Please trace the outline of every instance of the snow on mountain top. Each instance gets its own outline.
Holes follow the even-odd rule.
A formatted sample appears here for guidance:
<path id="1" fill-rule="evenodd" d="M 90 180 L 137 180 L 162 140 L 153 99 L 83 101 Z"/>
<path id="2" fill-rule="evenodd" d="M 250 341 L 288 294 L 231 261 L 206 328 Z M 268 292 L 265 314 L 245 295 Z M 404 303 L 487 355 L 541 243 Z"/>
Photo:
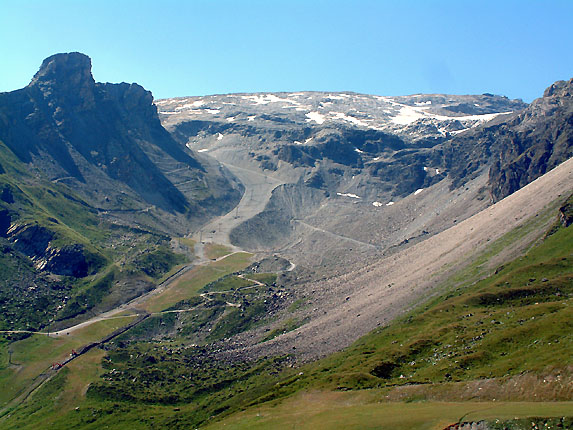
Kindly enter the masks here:
<path id="1" fill-rule="evenodd" d="M 167 125 L 189 120 L 223 121 L 239 125 L 243 122 L 255 126 L 259 121 L 290 124 L 295 127 L 306 126 L 353 126 L 381 130 L 402 136 L 413 141 L 430 137 L 441 138 L 460 133 L 492 119 L 500 115 L 521 109 L 525 106 L 521 101 L 508 99 L 503 97 L 479 95 L 471 96 L 460 96 L 433 94 L 428 95 L 418 94 L 410 96 L 383 96 L 348 93 L 316 92 L 298 92 L 294 93 L 270 93 L 236 94 L 175 98 L 155 101 L 160 114 Z"/>
<path id="2" fill-rule="evenodd" d="M 424 117 L 424 113 L 423 113 L 416 109 L 408 106 L 403 106 L 399 111 L 398 115 L 394 116 L 391 120 L 394 124 L 405 125 L 410 124 Z"/>

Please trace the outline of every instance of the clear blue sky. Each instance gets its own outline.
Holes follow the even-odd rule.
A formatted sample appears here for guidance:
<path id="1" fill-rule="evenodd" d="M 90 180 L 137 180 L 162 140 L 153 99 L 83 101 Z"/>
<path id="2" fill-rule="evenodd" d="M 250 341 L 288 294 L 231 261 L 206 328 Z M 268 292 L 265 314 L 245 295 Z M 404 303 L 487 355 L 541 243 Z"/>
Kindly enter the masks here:
<path id="1" fill-rule="evenodd" d="M 79 51 L 91 56 L 96 82 L 136 82 L 151 90 L 156 98 L 236 92 L 288 91 L 311 90 L 338 91 L 346 90 L 379 95 L 399 95 L 417 93 L 439 93 L 468 94 L 488 92 L 530 101 L 540 95 L 554 80 L 573 78 L 573 0 L 472 0 L 415 1 L 315 0 L 243 0 L 84 1 L 80 0 L 0 0 L 0 91 L 10 91 L 27 85 L 45 57 L 60 52 Z"/>

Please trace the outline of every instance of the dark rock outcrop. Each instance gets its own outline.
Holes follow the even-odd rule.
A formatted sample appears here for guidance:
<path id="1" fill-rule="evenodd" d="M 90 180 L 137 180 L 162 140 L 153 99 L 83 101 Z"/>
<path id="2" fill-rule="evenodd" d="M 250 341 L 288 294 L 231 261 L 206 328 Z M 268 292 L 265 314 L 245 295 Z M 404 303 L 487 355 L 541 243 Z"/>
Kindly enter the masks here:
<path id="1" fill-rule="evenodd" d="M 218 200 L 223 210 L 240 197 L 239 187 L 214 168 L 209 172 L 190 152 L 180 146 L 161 125 L 151 93 L 137 84 L 119 84 L 95 83 L 91 73 L 91 60 L 81 53 L 55 54 L 46 59 L 28 86 L 20 90 L 0 94 L 0 139 L 22 161 L 43 173 L 49 179 L 73 186 L 88 203 L 106 210 L 124 210 L 126 205 L 141 210 L 151 206 L 177 217 L 201 219 L 219 211 L 212 205 L 201 205 L 202 198 Z M 208 185 L 197 192 L 198 187 L 178 187 L 179 182 L 194 182 Z"/>
<path id="2" fill-rule="evenodd" d="M 522 187 L 555 167 L 562 162 L 573 156 L 573 78 L 567 82 L 563 81 L 556 82 L 546 90 L 543 97 L 534 101 L 527 109 L 506 126 L 505 130 L 500 130 L 506 143 L 500 152 L 498 158 L 492 166 L 489 177 L 492 199 L 496 201 L 516 191 Z"/>
<path id="3" fill-rule="evenodd" d="M 563 227 L 568 227 L 573 224 L 573 194 L 564 205 L 559 208 L 559 219 Z"/>
<path id="4" fill-rule="evenodd" d="M 522 111 L 509 116 L 502 116 L 443 142 L 432 154 L 432 162 L 446 167 L 455 187 L 459 186 L 471 179 L 485 169 L 489 168 L 489 189 L 492 201 L 496 202 L 521 188 L 569 158 L 573 156 L 573 80 L 557 82 L 546 90 L 543 97 L 536 100 Z"/>
<path id="5" fill-rule="evenodd" d="M 102 267 L 105 261 L 101 256 L 87 250 L 83 244 L 73 244 L 54 247 L 53 242 L 57 235 L 47 228 L 36 224 L 30 225 L 14 225 L 4 234 L 12 243 L 15 250 L 29 257 L 33 262 L 35 267 L 40 270 L 44 270 L 58 275 L 71 276 L 78 278 L 84 277 Z"/>

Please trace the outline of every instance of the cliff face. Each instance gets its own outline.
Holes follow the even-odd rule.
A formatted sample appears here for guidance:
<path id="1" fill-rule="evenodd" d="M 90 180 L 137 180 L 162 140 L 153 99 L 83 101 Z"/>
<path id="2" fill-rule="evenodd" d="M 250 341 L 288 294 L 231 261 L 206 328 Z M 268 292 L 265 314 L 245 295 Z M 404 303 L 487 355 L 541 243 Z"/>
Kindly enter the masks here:
<path id="1" fill-rule="evenodd" d="M 573 156 L 573 79 L 566 81 L 560 81 L 555 83 L 546 90 L 542 98 L 535 100 L 530 106 L 507 125 L 506 138 L 507 143 L 500 152 L 499 157 L 492 166 L 489 177 L 492 197 L 496 201 L 512 193 L 555 167 L 562 162 Z"/>
<path id="2" fill-rule="evenodd" d="M 151 93 L 137 84 L 97 84 L 92 77 L 90 58 L 80 53 L 55 54 L 44 61 L 40 69 L 26 88 L 9 93 L 0 94 L 0 138 L 21 160 L 53 181 L 62 181 L 80 192 L 87 202 L 103 210 L 125 210 L 127 206 L 136 212 L 151 207 L 168 213 L 176 218 L 201 219 L 224 210 L 240 197 L 238 186 L 218 171 L 204 166 L 188 151 L 176 143 L 160 123 Z M 195 187 L 182 188 L 175 184 L 185 181 L 197 183 Z M 220 208 L 212 204 L 211 199 L 218 200 Z M 206 196 L 209 207 L 201 205 Z M 163 225 L 163 230 L 169 230 L 170 225 Z M 212 186 L 211 191 L 204 184 Z"/>
<path id="3" fill-rule="evenodd" d="M 36 224 L 26 225 L 20 225 L 14 224 L 7 232 L 6 236 L 13 244 L 14 249 L 29 257 L 37 270 L 44 270 L 57 275 L 70 276 L 77 278 L 81 278 L 94 273 L 105 264 L 105 260 L 102 256 L 89 251 L 81 244 L 74 244 L 59 246 L 54 246 L 52 242 L 55 237 L 54 232 L 42 226 Z"/>

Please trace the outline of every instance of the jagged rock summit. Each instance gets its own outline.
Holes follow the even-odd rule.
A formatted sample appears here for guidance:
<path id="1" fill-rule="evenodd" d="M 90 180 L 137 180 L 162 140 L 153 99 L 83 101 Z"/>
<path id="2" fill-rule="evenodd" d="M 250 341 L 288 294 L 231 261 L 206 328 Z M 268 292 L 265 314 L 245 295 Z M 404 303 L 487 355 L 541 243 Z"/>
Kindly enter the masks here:
<path id="1" fill-rule="evenodd" d="M 91 59 L 87 56 L 77 52 L 67 54 L 56 54 L 45 59 L 37 72 L 28 86 L 31 87 L 36 87 L 46 96 L 60 96 L 64 98 L 67 103 L 75 105 L 76 108 L 94 108 L 94 95 L 96 84 L 91 72 Z"/>
<path id="2" fill-rule="evenodd" d="M 106 215 L 125 222 L 147 224 L 165 231 L 186 232 L 193 225 L 233 207 L 240 197 L 240 186 L 227 174 L 209 161 L 201 161 L 188 150 L 177 143 L 161 125 L 151 92 L 136 84 L 121 84 L 96 83 L 91 73 L 91 61 L 88 56 L 75 52 L 54 55 L 44 60 L 41 67 L 27 87 L 13 92 L 0 94 L 0 138 L 20 160 L 52 181 L 68 184 L 89 203 Z"/>

